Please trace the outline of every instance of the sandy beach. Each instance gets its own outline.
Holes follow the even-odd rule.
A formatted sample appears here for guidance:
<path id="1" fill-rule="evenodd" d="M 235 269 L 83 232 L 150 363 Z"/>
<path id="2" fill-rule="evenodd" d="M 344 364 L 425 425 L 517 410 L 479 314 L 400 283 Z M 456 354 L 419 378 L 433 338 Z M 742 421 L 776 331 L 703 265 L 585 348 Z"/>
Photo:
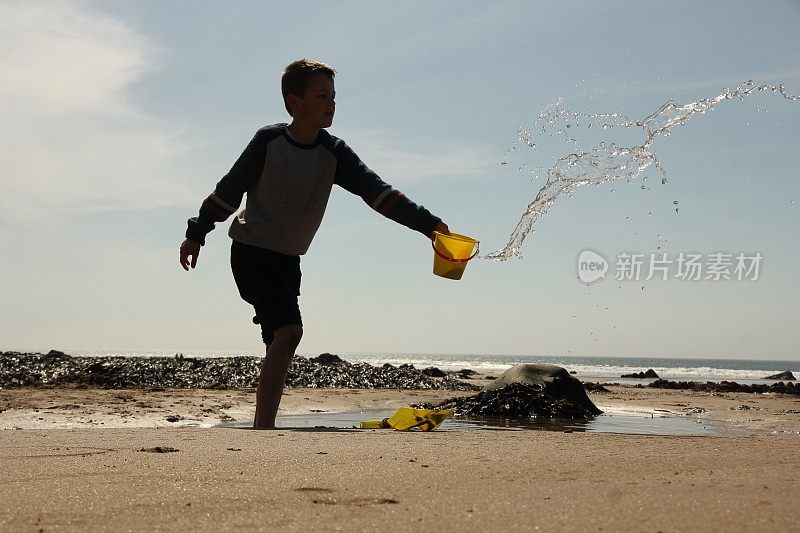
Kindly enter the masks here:
<path id="1" fill-rule="evenodd" d="M 249 390 L 114 390 L 67 387 L 0 390 L 0 452 L 4 473 L 0 491 L 0 530 L 216 530 L 220 529 L 307 530 L 486 530 L 638 530 L 651 531 L 797 529 L 800 523 L 796 509 L 800 493 L 794 474 L 800 431 L 800 398 L 780 395 L 724 394 L 614 386 L 609 393 L 592 394 L 592 400 L 608 413 L 681 418 L 719 428 L 715 436 L 643 435 L 573 431 L 447 430 L 428 433 L 317 427 L 255 431 L 239 427 L 213 427 L 222 424 L 247 423 L 252 416 L 254 394 Z M 446 391 L 319 389 L 287 389 L 281 415 L 386 409 L 463 394 Z"/>

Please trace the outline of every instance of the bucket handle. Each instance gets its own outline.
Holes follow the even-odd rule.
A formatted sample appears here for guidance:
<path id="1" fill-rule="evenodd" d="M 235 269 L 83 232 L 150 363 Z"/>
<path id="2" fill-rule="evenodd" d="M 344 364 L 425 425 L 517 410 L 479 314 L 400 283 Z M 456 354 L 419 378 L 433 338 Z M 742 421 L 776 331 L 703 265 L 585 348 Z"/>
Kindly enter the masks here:
<path id="1" fill-rule="evenodd" d="M 435 240 L 431 240 L 432 246 L 435 253 L 441 258 L 447 261 L 455 263 L 465 263 L 474 258 L 479 252 L 479 242 L 476 242 L 476 249 L 474 253 L 468 258 L 464 259 L 459 259 L 447 257 L 438 250 L 435 245 Z"/>

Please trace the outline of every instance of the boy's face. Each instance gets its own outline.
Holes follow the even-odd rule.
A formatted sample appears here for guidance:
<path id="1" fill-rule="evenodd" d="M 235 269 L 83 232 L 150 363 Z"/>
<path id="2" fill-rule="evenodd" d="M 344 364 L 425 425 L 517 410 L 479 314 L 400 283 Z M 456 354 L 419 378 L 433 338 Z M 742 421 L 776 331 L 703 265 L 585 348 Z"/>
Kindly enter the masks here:
<path id="1" fill-rule="evenodd" d="M 309 79 L 308 85 L 303 96 L 289 95 L 291 107 L 293 112 L 293 120 L 320 128 L 326 128 L 332 125 L 335 109 L 335 91 L 334 80 L 325 74 L 321 73 L 315 73 Z"/>

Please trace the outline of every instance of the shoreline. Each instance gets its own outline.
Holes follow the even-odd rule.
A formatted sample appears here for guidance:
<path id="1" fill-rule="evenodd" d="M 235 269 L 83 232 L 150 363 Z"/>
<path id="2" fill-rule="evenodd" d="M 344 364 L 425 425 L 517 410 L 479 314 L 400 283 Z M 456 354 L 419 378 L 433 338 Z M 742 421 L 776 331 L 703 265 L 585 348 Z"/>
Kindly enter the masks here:
<path id="1" fill-rule="evenodd" d="M 365 365 L 377 368 L 388 365 L 400 368 L 416 366 L 420 370 L 427 367 L 436 367 L 448 373 L 456 373 L 461 369 L 467 368 L 483 373 L 501 373 L 517 363 L 540 363 L 561 365 L 583 381 L 598 381 L 634 385 L 640 383 L 647 385 L 653 379 L 622 378 L 624 374 L 637 373 L 649 368 L 655 369 L 660 378 L 675 381 L 719 382 L 725 380 L 749 385 L 778 383 L 781 379 L 773 379 L 772 375 L 792 370 L 800 376 L 800 368 L 797 361 L 744 359 L 662 358 L 558 356 L 511 356 L 468 354 L 343 353 L 336 358 L 349 365 Z M 180 362 L 193 362 L 201 369 L 216 359 L 218 368 L 236 367 L 236 361 L 259 361 L 263 355 L 244 352 L 196 351 L 184 353 L 171 350 L 139 351 L 111 350 L 86 350 L 66 353 L 53 349 L 46 354 L 35 352 L 0 352 L 0 371 L 5 357 L 32 356 L 45 359 L 52 354 L 82 361 L 112 360 L 131 365 L 140 362 L 180 371 Z M 313 361 L 319 357 L 306 353 L 300 353 L 295 356 L 300 361 Z M 246 380 L 243 376 L 238 385 L 242 386 Z M 668 360 L 672 365 L 663 366 Z M 246 365 L 239 362 L 239 369 Z"/>
<path id="2" fill-rule="evenodd" d="M 0 430 L 70 428 L 192 427 L 207 428 L 223 424 L 243 424 L 253 420 L 255 389 L 184 389 L 136 388 L 114 389 L 68 386 L 0 388 Z M 681 389 L 663 389 L 618 385 L 607 385 L 609 392 L 589 392 L 590 399 L 608 415 L 652 417 L 672 417 L 714 422 L 736 429 L 739 433 L 751 435 L 768 434 L 800 435 L 800 397 L 779 394 L 727 393 L 705 392 Z M 377 389 L 320 388 L 286 388 L 278 416 L 319 414 L 323 422 L 325 414 L 383 410 L 392 410 L 402 406 L 429 402 L 436 403 L 452 397 L 476 394 L 476 391 L 383 388 Z M 481 383 L 486 376 L 476 375 L 467 383 Z"/>

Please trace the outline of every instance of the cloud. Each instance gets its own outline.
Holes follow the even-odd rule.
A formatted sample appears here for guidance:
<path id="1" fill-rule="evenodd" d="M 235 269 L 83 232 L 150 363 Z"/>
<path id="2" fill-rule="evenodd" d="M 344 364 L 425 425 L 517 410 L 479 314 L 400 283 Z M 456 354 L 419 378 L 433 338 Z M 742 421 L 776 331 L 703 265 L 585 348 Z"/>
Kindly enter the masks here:
<path id="1" fill-rule="evenodd" d="M 133 86 L 155 70 L 155 64 L 160 52 L 154 44 L 122 22 L 93 10 L 90 3 L 32 2 L 5 2 L 0 5 L 0 34 L 4 35 L 0 52 L 0 138 L 4 193 L 0 198 L 0 218 L 5 224 L 22 223 L 77 212 L 111 210 L 134 210 L 171 204 L 183 189 L 178 157 L 187 149 L 179 140 L 180 130 L 137 107 L 131 97 Z"/>

